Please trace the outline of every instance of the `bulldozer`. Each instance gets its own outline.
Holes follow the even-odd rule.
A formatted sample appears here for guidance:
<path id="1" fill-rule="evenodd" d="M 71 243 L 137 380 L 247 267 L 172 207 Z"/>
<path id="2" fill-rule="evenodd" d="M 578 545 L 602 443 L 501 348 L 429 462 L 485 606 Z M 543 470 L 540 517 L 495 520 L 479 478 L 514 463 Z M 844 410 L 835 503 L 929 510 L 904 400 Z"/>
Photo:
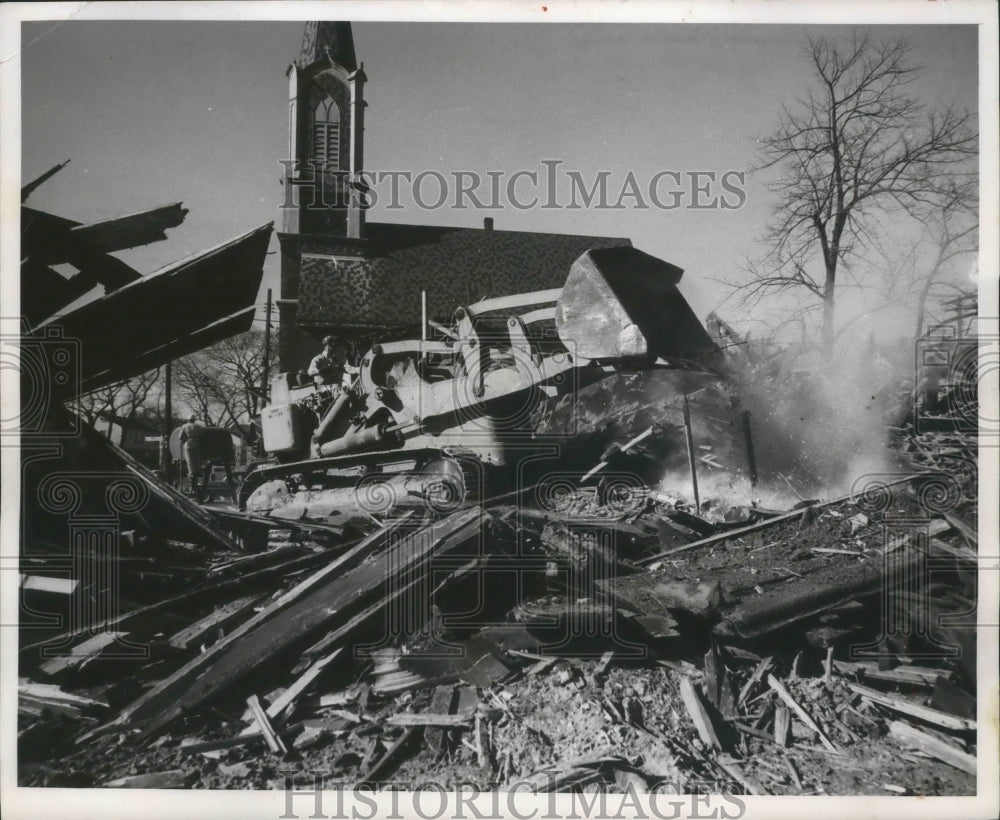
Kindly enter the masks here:
<path id="1" fill-rule="evenodd" d="M 397 505 L 417 502 L 442 510 L 504 497 L 544 508 L 591 484 L 601 504 L 624 509 L 650 492 L 674 493 L 703 512 L 697 486 L 700 471 L 703 488 L 724 486 L 728 499 L 745 494 L 755 475 L 748 422 L 728 381 L 724 356 L 678 290 L 683 269 L 631 247 L 589 249 L 573 263 L 562 288 L 494 297 L 456 308 L 450 325 L 424 320 L 421 338 L 382 342 L 365 352 L 350 386 L 312 384 L 297 373 L 279 373 L 271 383 L 270 400 L 260 415 L 263 444 L 272 461 L 247 474 L 238 492 L 239 508 L 257 513 L 324 518 L 351 510 L 380 515 Z"/>

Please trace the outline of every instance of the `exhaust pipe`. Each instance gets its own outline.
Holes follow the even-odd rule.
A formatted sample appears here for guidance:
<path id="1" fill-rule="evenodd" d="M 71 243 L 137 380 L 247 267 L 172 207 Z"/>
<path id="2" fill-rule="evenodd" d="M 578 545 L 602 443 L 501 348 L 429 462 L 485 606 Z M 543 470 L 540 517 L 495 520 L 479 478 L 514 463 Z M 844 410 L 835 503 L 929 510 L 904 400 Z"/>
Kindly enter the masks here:
<path id="1" fill-rule="evenodd" d="M 385 449 L 396 449 L 403 446 L 403 436 L 397 431 L 387 432 L 385 424 L 349 433 L 319 446 L 319 453 L 323 458 L 348 454 L 376 448 Z"/>
<path id="2" fill-rule="evenodd" d="M 341 413 L 343 409 L 347 404 L 349 397 L 349 391 L 343 390 L 333 403 L 320 422 L 313 435 L 313 443 L 321 445 L 328 437 L 328 432 Z"/>

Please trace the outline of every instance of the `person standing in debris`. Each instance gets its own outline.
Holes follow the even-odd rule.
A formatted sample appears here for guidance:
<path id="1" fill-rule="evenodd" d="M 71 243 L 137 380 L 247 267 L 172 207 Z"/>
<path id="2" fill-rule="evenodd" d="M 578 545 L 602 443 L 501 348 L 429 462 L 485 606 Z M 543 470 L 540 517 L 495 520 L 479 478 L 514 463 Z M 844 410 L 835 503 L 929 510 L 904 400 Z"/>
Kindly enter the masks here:
<path id="1" fill-rule="evenodd" d="M 179 440 L 181 444 L 183 455 L 188 468 L 192 493 L 199 499 L 207 495 L 208 471 L 203 469 L 203 461 L 200 442 L 204 427 L 200 422 L 196 414 L 191 414 L 186 424 L 181 427 Z M 202 489 L 198 491 L 198 478 L 202 476 Z"/>
<path id="2" fill-rule="evenodd" d="M 350 376 L 358 372 L 358 368 L 351 366 L 348 362 L 348 353 L 346 345 L 337 341 L 334 336 L 326 336 L 323 340 L 323 351 L 311 360 L 307 372 L 314 380 L 317 385 L 323 385 L 340 387 L 349 386 Z"/>

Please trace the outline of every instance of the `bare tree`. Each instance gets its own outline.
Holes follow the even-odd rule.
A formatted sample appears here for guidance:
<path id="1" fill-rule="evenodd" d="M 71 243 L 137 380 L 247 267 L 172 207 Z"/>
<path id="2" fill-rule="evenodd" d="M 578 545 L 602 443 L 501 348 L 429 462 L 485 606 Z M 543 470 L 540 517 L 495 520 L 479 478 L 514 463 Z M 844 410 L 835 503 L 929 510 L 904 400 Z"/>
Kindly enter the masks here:
<path id="1" fill-rule="evenodd" d="M 975 185 L 967 183 L 962 185 L 956 185 L 949 196 L 945 199 L 930 213 L 925 221 L 929 236 L 935 250 L 929 265 L 922 271 L 918 268 L 917 280 L 918 284 L 914 339 L 919 338 L 923 331 L 930 300 L 941 290 L 954 290 L 961 294 L 970 288 L 970 282 L 964 282 L 964 288 L 954 281 L 955 275 L 954 263 L 959 259 L 973 254 L 978 248 L 978 215 L 976 206 Z"/>
<path id="2" fill-rule="evenodd" d="M 779 169 L 780 177 L 767 187 L 778 195 L 764 239 L 769 250 L 763 259 L 749 266 L 750 278 L 736 289 L 755 305 L 763 296 L 780 291 L 796 291 L 807 296 L 799 311 L 822 309 L 822 345 L 829 354 L 835 338 L 835 304 L 841 274 L 852 275 L 851 262 L 882 228 L 878 216 L 901 211 L 922 220 L 973 174 L 969 160 L 977 152 L 977 137 L 971 127 L 971 117 L 952 108 L 930 113 L 907 90 L 921 69 L 908 63 L 907 45 L 902 41 L 875 42 L 856 34 L 845 44 L 810 38 L 807 49 L 814 82 L 806 97 L 798 101 L 793 110 L 785 106 L 776 132 L 762 140 L 760 169 Z"/>
<path id="3" fill-rule="evenodd" d="M 231 337 L 175 362 L 173 369 L 173 386 L 176 401 L 200 415 L 208 425 L 235 428 L 246 438 L 251 438 L 250 421 L 259 412 L 263 402 L 262 381 L 264 366 L 263 332 L 252 330 L 246 333 Z M 275 363 L 275 353 L 272 348 L 270 355 L 272 373 Z"/>
<path id="4" fill-rule="evenodd" d="M 92 426 L 101 418 L 109 423 L 109 437 L 114 424 L 120 425 L 122 441 L 130 425 L 146 412 L 148 403 L 160 382 L 160 370 L 157 368 L 135 377 L 106 386 L 79 397 L 70 403 L 70 408 L 75 412 L 88 424 Z"/>

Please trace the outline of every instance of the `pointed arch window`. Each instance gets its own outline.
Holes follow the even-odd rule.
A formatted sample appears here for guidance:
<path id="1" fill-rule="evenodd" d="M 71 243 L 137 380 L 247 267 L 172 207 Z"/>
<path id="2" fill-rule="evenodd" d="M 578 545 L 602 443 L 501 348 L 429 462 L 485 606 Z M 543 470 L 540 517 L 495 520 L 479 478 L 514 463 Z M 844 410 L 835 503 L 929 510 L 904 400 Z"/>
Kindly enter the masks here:
<path id="1" fill-rule="evenodd" d="M 339 169 L 340 165 L 340 111 L 334 100 L 328 97 L 319 101 L 316 106 L 314 111 L 312 137 L 312 158 L 318 160 Z"/>

